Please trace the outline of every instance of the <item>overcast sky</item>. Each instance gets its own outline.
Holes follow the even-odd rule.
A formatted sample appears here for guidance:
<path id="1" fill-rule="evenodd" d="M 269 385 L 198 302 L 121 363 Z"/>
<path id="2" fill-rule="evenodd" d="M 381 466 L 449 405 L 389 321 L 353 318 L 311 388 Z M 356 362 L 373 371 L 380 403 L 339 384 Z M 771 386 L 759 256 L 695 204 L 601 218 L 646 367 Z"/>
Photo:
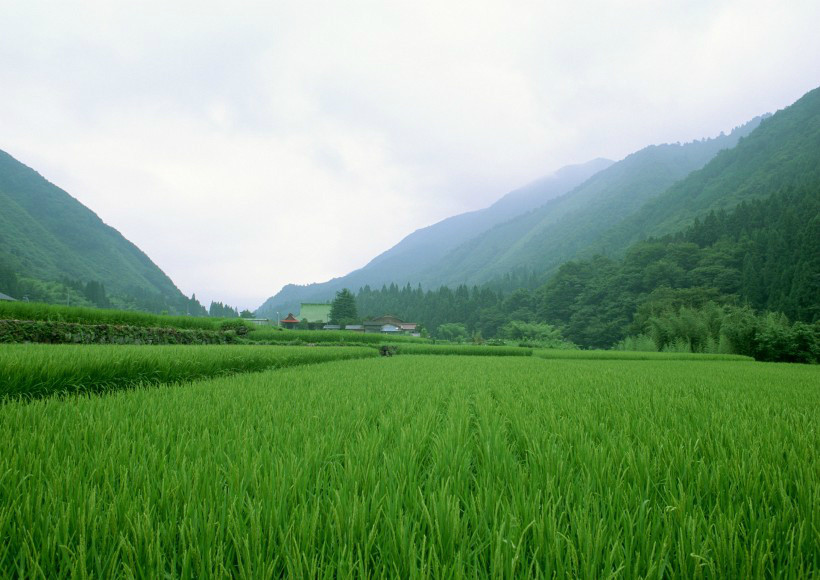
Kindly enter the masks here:
<path id="1" fill-rule="evenodd" d="M 323 281 L 358 268 L 411 232 L 453 214 L 487 206 L 508 191 L 566 165 L 604 156 L 616 160 L 646 145 L 715 136 L 759 114 L 783 108 L 820 83 L 820 4 L 817 0 L 601 1 L 281 1 L 276 2 L 0 0 L 0 147 L 69 192 L 147 253 L 185 293 L 253 310 L 285 284 Z"/>

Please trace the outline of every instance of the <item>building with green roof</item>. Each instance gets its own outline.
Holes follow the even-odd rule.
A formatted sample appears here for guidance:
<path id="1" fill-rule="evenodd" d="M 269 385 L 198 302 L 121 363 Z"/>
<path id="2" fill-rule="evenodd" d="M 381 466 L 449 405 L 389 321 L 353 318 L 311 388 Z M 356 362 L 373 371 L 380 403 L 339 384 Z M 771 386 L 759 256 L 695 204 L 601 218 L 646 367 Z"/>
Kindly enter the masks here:
<path id="1" fill-rule="evenodd" d="M 327 303 L 301 303 L 300 308 L 300 312 L 297 318 L 301 320 L 307 319 L 311 323 L 328 323 L 330 320 L 330 316 L 331 304 Z"/>

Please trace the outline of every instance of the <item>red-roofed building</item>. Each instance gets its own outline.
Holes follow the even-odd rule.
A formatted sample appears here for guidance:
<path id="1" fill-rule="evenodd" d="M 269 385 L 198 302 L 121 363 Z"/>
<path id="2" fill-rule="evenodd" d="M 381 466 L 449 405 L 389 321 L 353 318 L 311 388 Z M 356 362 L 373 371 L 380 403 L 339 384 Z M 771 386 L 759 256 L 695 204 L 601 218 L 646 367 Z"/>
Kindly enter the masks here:
<path id="1" fill-rule="evenodd" d="M 288 316 L 280 321 L 283 327 L 291 329 L 295 328 L 300 321 L 294 317 L 293 313 L 289 313 Z"/>

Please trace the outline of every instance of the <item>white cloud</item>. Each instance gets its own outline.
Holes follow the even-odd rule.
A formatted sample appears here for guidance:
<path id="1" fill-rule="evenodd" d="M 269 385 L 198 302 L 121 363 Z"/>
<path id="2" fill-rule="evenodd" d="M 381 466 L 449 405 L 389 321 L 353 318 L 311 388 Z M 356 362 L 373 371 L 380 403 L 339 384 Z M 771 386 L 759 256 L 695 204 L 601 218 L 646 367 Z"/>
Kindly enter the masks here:
<path id="1" fill-rule="evenodd" d="M 711 2 L 598 1 L 562 2 L 224 2 L 0 2 L 0 146 L 70 192 L 148 253 L 186 293 L 252 308 L 286 283 L 320 281 L 360 266 L 413 230 L 455 213 L 485 206 L 510 189 L 568 163 L 600 156 L 619 158 L 649 143 L 684 140 L 717 134 L 766 111 L 782 108 L 819 83 L 820 39 L 813 28 L 820 19 L 820 7 L 807 0 L 785 3 L 764 0 Z"/>

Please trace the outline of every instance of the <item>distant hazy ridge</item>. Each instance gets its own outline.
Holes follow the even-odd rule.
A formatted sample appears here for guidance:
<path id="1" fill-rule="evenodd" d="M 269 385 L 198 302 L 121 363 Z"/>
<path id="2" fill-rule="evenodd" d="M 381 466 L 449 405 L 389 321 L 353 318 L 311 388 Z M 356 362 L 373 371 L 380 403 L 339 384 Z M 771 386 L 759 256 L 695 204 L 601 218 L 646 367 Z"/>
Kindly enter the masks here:
<path id="1" fill-rule="evenodd" d="M 565 261 L 599 249 L 609 252 L 621 251 L 644 231 L 636 226 L 616 243 L 602 244 L 609 232 L 692 172 L 703 167 L 722 150 L 734 147 L 741 138 L 751 133 L 761 121 L 758 117 L 727 135 L 690 143 L 649 146 L 616 163 L 598 159 L 583 165 L 567 167 L 528 186 L 510 193 L 486 209 L 456 216 L 415 232 L 359 270 L 327 282 L 304 286 L 288 285 L 261 306 L 256 313 L 264 316 L 297 309 L 299 302 L 329 300 L 337 290 L 346 287 L 355 291 L 366 285 L 374 287 L 392 283 L 402 286 L 407 283 L 432 288 L 442 285 L 481 284 L 516 269 L 527 269 L 546 277 Z"/>

